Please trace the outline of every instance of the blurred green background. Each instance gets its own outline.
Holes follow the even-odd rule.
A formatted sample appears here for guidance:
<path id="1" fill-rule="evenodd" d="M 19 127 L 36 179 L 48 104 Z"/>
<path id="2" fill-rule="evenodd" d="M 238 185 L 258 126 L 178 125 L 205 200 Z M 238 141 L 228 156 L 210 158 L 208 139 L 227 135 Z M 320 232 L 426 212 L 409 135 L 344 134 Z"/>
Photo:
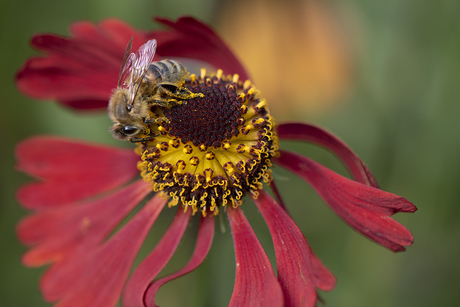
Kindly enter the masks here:
<path id="1" fill-rule="evenodd" d="M 192 15 L 212 25 L 243 60 L 253 76 L 253 81 L 263 93 L 265 87 L 277 121 L 302 120 L 321 125 L 340 136 L 365 160 L 383 189 L 407 198 L 420 209 L 414 214 L 397 214 L 396 218 L 413 232 L 416 243 L 405 252 L 394 254 L 351 230 L 302 181 L 279 169 L 273 171 L 290 210 L 315 252 L 337 277 L 338 281 L 335 291 L 320 294 L 328 306 L 354 307 L 383 306 L 456 306 L 460 301 L 460 222 L 460 161 L 460 20 L 460 1 L 399 0 L 377 1 L 354 0 L 306 1 L 284 1 L 281 10 L 277 1 L 188 1 L 184 0 L 154 1 L 142 0 L 120 1 L 96 0 L 47 1 L 1 0 L 0 37 L 0 79 L 3 107 L 0 113 L 1 173 L 0 198 L 0 306 L 52 306 L 42 300 L 37 281 L 45 268 L 24 268 L 19 261 L 25 249 L 15 237 L 15 225 L 27 213 L 15 201 L 16 187 L 32 179 L 14 170 L 14 146 L 24 138 L 38 134 L 53 134 L 118 146 L 130 146 L 112 139 L 108 132 L 109 121 L 105 114 L 76 114 L 51 102 L 37 102 L 23 96 L 14 87 L 13 76 L 25 59 L 37 53 L 27 45 L 33 33 L 52 32 L 66 35 L 70 22 L 84 19 L 96 22 L 107 17 L 121 18 L 137 28 L 152 29 L 157 26 L 150 21 L 153 15 L 175 18 L 182 15 Z M 159 293 L 157 302 L 162 306 L 226 306 L 233 288 L 234 260 L 230 231 L 225 220 L 226 232 L 217 231 L 211 252 L 204 264 L 192 274 L 166 285 Z M 272 262 L 275 254 L 267 228 L 251 201 L 242 206 Z M 283 142 L 282 147 L 298 151 L 345 175 L 344 168 L 331 155 L 315 147 Z M 197 221 L 191 226 L 166 272 L 171 272 L 186 262 L 193 248 Z M 165 210 L 143 248 L 139 259 L 150 250 L 173 216 L 175 210 Z M 268 54 L 277 50 L 275 58 L 264 58 L 264 50 Z M 262 80 L 258 86 L 258 76 L 268 75 L 271 80 Z M 259 62 L 250 62 L 250 55 L 255 53 Z M 271 87 L 269 81 L 279 86 Z"/>

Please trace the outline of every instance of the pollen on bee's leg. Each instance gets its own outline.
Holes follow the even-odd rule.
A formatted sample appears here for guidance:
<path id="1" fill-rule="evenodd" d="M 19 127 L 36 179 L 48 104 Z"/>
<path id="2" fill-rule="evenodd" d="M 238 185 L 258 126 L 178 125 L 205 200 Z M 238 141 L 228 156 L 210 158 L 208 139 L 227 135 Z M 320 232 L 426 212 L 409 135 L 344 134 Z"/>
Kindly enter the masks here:
<path id="1" fill-rule="evenodd" d="M 160 134 L 154 138 L 141 143 L 137 152 L 141 154 L 142 161 L 138 166 L 145 181 L 151 183 L 154 191 L 162 191 L 172 197 L 168 206 L 182 205 L 186 209 L 190 208 L 193 214 L 200 211 L 203 216 L 211 213 L 217 216 L 220 207 L 231 206 L 236 208 L 241 205 L 243 196 L 248 192 L 257 195 L 263 184 L 271 182 L 271 158 L 277 155 L 278 145 L 274 121 L 260 93 L 249 80 L 242 82 L 237 75 L 224 76 L 223 71 L 219 69 L 215 74 L 207 75 L 206 69 L 202 69 L 199 77 L 193 74 L 183 85 L 186 91 L 193 93 L 193 97 L 186 102 L 170 108 L 158 107 L 157 113 L 168 120 L 150 124 L 150 129 Z"/>

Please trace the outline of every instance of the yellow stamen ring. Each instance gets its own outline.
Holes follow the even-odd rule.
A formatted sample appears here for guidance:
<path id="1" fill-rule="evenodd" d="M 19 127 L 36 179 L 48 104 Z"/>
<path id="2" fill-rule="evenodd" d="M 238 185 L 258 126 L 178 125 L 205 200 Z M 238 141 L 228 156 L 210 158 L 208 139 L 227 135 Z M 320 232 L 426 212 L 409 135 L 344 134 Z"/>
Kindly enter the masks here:
<path id="1" fill-rule="evenodd" d="M 184 87 L 194 93 L 202 93 L 204 97 L 195 97 L 169 109 L 157 107 L 152 108 L 152 114 L 160 114 L 167 119 L 150 125 L 151 138 L 141 143 L 136 151 L 141 155 L 142 162 L 138 164 L 142 178 L 151 184 L 154 191 L 165 191 L 172 199 L 168 205 L 173 206 L 181 204 L 186 208 L 191 207 L 193 214 L 199 210 L 205 215 L 207 211 L 218 213 L 218 207 L 229 204 L 234 207 L 241 205 L 243 195 L 247 192 L 257 193 L 262 187 L 262 182 L 271 182 L 271 158 L 278 153 L 278 141 L 274 128 L 275 124 L 266 106 L 266 101 L 260 98 L 260 93 L 248 80 L 241 82 L 238 75 L 226 76 L 219 69 L 215 75 L 208 75 L 203 68 L 199 76 L 193 75 L 185 82 Z"/>

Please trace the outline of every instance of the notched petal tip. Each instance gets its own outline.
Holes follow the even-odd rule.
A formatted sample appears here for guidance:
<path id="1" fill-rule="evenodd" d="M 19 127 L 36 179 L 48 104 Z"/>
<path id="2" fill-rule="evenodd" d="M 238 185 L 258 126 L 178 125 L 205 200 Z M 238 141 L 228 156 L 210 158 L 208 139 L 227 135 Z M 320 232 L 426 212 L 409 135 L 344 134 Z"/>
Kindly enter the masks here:
<path id="1" fill-rule="evenodd" d="M 414 240 L 409 230 L 389 216 L 397 212 L 413 212 L 417 209 L 413 204 L 401 197 L 391 193 L 348 179 L 305 157 L 285 151 L 280 151 L 280 158 L 273 158 L 274 162 L 295 173 L 309 183 L 329 206 L 347 223 L 356 230 L 376 242 L 394 251 L 404 250 L 404 246 L 410 246 Z"/>
<path id="2" fill-rule="evenodd" d="M 401 212 L 412 213 L 416 212 L 418 209 L 413 203 L 404 198 L 400 196 L 397 196 L 397 199 L 394 201 L 398 204 L 395 207 L 397 208 L 397 212 Z"/>
<path id="3" fill-rule="evenodd" d="M 31 37 L 30 42 L 31 46 L 37 49 L 38 50 L 43 51 L 46 53 L 52 52 L 54 47 L 55 48 L 62 48 L 68 45 L 68 39 L 67 39 L 63 36 L 58 35 L 49 33 L 45 33 L 41 34 L 35 34 Z"/>

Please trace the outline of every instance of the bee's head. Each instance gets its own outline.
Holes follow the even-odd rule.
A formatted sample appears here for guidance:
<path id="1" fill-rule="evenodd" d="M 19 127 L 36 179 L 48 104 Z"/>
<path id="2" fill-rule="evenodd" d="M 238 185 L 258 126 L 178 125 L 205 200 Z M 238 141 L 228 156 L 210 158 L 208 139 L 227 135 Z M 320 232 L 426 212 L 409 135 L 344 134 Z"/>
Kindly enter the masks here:
<path id="1" fill-rule="evenodd" d="M 129 93 L 127 89 L 117 88 L 113 94 L 109 102 L 108 111 L 109 117 L 114 123 L 110 129 L 110 131 L 115 139 L 122 140 L 128 140 L 134 137 L 142 132 L 143 128 L 136 125 L 138 119 L 127 107 L 129 99 Z"/>
<path id="2" fill-rule="evenodd" d="M 109 101 L 108 110 L 109 117 L 115 122 L 120 121 L 122 122 L 127 120 L 130 116 L 129 111 L 127 107 L 128 101 L 128 90 L 121 88 L 117 88 L 114 92 L 112 96 Z"/>

